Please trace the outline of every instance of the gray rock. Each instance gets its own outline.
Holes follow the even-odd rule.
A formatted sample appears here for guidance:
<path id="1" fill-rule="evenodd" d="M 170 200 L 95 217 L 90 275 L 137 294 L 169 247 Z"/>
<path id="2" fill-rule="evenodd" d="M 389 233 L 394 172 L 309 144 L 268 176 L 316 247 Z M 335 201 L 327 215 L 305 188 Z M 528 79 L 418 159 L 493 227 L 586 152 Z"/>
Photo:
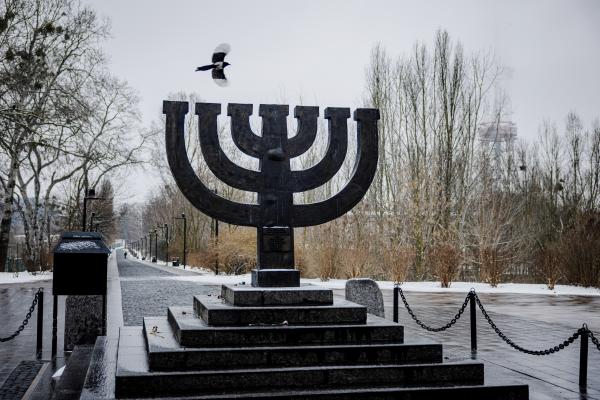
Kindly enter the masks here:
<path id="1" fill-rule="evenodd" d="M 367 312 L 383 318 L 385 317 L 383 298 L 382 293 L 376 282 L 374 280 L 367 278 L 348 279 L 345 288 L 345 294 L 346 300 L 357 303 L 366 307 L 367 307 Z"/>
<path id="2" fill-rule="evenodd" d="M 64 348 L 67 352 L 73 350 L 74 346 L 87 344 L 94 345 L 97 336 L 101 336 L 103 323 L 102 318 L 102 295 L 87 296 L 71 295 L 66 298 L 65 315 L 65 323 Z"/>

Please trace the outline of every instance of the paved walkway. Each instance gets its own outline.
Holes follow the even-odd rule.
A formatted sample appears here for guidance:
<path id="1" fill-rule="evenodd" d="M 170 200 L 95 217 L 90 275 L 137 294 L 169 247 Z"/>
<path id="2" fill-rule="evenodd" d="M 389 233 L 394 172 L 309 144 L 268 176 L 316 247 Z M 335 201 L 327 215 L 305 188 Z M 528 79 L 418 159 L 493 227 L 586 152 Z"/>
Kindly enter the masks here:
<path id="1" fill-rule="evenodd" d="M 148 316 L 166 316 L 168 306 L 190 306 L 194 295 L 211 294 L 220 294 L 220 286 L 205 285 L 198 283 L 182 281 L 167 280 L 163 279 L 168 276 L 197 275 L 193 272 L 170 267 L 159 266 L 145 261 L 140 261 L 130 256 L 123 258 L 123 251 L 117 250 L 117 256 L 121 287 L 124 324 L 130 326 L 137 326 L 142 325 L 143 317 Z"/>
<path id="2" fill-rule="evenodd" d="M 51 280 L 32 283 L 8 284 L 0 284 L 0 314 L 1 318 L 0 329 L 0 337 L 6 337 L 12 334 L 19 327 L 28 311 L 38 288 L 43 287 L 45 291 L 44 302 L 43 352 L 42 359 L 49 360 L 51 353 L 52 300 L 51 289 Z M 37 307 L 28 324 L 18 337 L 10 341 L 0 343 L 0 385 L 1 387 L 13 369 L 23 361 L 36 360 L 37 320 Z M 64 310 L 64 298 L 59 298 L 59 314 Z M 58 332 L 64 332 L 63 324 L 64 320 L 59 318 Z M 63 339 L 61 334 L 58 339 L 59 350 L 62 354 Z"/>
<path id="3" fill-rule="evenodd" d="M 580 399 L 600 399 L 600 353 L 590 341 L 589 346 L 588 383 L 587 397 L 580 395 L 578 383 L 580 341 L 576 341 L 566 349 L 554 354 L 545 356 L 533 356 L 518 352 L 502 341 L 490 327 L 477 307 L 478 347 L 477 358 L 486 362 L 486 379 L 493 379 L 494 375 L 510 373 L 517 381 L 530 384 L 531 400 Z M 517 344 L 530 350 L 540 350 L 552 347 L 561 343 L 586 322 L 594 332 L 600 332 L 600 298 L 596 297 L 536 295 L 503 295 L 480 295 L 481 300 L 489 315 L 500 329 Z M 405 326 L 405 339 L 423 337 L 444 343 L 445 356 L 451 359 L 467 358 L 471 356 L 470 339 L 469 306 L 455 326 L 444 332 L 434 333 L 422 329 L 413 321 L 400 299 L 399 322 Z M 444 325 L 452 319 L 463 302 L 466 294 L 417 293 L 406 292 L 407 301 L 419 319 L 430 326 L 437 327 Z M 392 317 L 393 292 L 385 290 L 386 317 Z"/>

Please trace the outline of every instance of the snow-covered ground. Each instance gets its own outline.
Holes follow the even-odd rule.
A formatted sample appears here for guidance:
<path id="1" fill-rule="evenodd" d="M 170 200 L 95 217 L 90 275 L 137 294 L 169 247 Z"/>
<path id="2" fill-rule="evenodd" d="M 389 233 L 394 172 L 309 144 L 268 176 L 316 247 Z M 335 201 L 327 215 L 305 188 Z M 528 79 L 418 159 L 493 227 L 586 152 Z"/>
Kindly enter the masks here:
<path id="1" fill-rule="evenodd" d="M 38 273 L 34 275 L 27 272 L 20 272 L 17 274 L 10 272 L 0 272 L 0 284 L 21 283 L 33 282 L 47 280 L 52 280 L 52 273 L 50 272 Z"/>
<path id="2" fill-rule="evenodd" d="M 564 285 L 556 285 L 554 290 L 549 290 L 545 284 L 526 284 L 504 283 L 495 288 L 486 283 L 468 282 L 453 282 L 450 288 L 441 288 L 439 282 L 429 281 L 427 282 L 405 282 L 400 286 L 404 291 L 413 292 L 429 292 L 466 293 L 473 287 L 477 293 L 503 293 L 526 294 L 594 296 L 600 296 L 600 289 L 595 288 Z M 250 274 L 240 275 L 215 275 L 211 270 L 186 267 L 187 271 L 193 271 L 198 275 L 165 277 L 161 278 L 218 285 L 223 284 L 239 284 L 243 282 L 248 286 L 251 281 Z M 52 273 L 46 273 L 33 275 L 27 272 L 22 272 L 17 275 L 1 272 L 0 277 L 0 284 L 33 282 L 52 279 Z M 347 280 L 335 279 L 323 282 L 319 279 L 302 279 L 302 283 L 308 283 L 332 289 L 344 289 Z M 390 281 L 376 281 L 381 289 L 392 289 L 395 285 Z M 159 261 L 158 265 L 167 266 L 165 262 Z M 182 266 L 175 267 L 168 266 L 172 268 L 184 269 Z M 148 262 L 151 265 L 157 265 Z"/>
<path id="3" fill-rule="evenodd" d="M 439 282 L 431 281 L 427 282 L 405 282 L 400 286 L 404 291 L 425 292 L 466 293 L 472 288 L 478 293 L 503 293 L 557 295 L 600 296 L 600 289 L 565 285 L 556 285 L 554 290 L 549 290 L 545 284 L 526 284 L 504 283 L 495 288 L 486 283 L 466 282 L 453 282 L 450 288 L 441 288 Z M 175 280 L 199 282 L 209 284 L 238 284 L 243 282 L 249 286 L 251 279 L 249 274 L 233 276 L 229 275 L 215 275 L 211 272 L 207 270 L 192 268 L 186 268 L 199 274 L 196 276 L 179 276 L 171 278 Z M 302 279 L 302 283 L 308 283 L 333 289 L 344 289 L 347 280 L 338 279 L 334 279 L 324 282 L 319 279 Z M 390 281 L 377 281 L 379 287 L 383 289 L 393 289 L 394 283 Z"/>

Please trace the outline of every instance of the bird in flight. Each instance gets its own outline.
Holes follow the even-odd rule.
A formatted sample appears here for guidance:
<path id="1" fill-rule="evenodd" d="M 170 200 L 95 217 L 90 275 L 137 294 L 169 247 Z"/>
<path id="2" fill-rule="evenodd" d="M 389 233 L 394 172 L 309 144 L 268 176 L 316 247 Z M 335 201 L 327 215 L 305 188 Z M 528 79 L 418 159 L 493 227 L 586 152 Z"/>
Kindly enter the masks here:
<path id="1" fill-rule="evenodd" d="M 220 86 L 227 86 L 229 82 L 228 81 L 224 73 L 224 68 L 232 64 L 230 64 L 224 60 L 225 56 L 229 53 L 230 47 L 228 43 L 224 43 L 217 46 L 214 51 L 212 57 L 212 64 L 201 66 L 196 68 L 196 71 L 203 71 L 212 70 L 212 77 L 215 83 Z"/>

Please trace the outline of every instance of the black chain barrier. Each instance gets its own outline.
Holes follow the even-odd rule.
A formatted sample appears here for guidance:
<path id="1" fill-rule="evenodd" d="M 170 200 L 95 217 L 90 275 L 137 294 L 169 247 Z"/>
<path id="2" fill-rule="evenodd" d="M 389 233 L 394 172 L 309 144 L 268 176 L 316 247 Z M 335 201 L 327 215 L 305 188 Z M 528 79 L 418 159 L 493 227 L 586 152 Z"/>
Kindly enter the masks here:
<path id="1" fill-rule="evenodd" d="M 585 326 L 585 328 L 587 331 L 587 333 L 591 340 L 593 344 L 597 347 L 598 351 L 600 351 L 600 342 L 598 338 L 596 338 L 592 331 Z"/>
<path id="2" fill-rule="evenodd" d="M 38 302 L 38 294 L 44 290 L 40 287 L 34 296 L 34 299 L 25 318 L 22 323 L 16 331 L 11 335 L 5 338 L 0 338 L 0 342 L 6 342 L 11 340 L 18 336 L 24 329 L 27 326 L 32 315 Z"/>
<path id="3" fill-rule="evenodd" d="M 452 320 L 445 325 L 438 328 L 433 328 L 420 321 L 408 303 L 401 287 L 397 284 L 395 287 L 399 293 L 406 309 L 410 316 L 419 326 L 428 331 L 433 332 L 439 332 L 447 330 L 455 324 L 460 318 L 464 312 L 472 295 L 475 300 L 477 305 L 488 323 L 499 337 L 510 346 L 523 353 L 534 355 L 546 355 L 555 353 L 567 347 L 583 334 L 587 334 L 596 347 L 600 352 L 600 341 L 585 324 L 575 332 L 568 338 L 561 343 L 557 345 L 544 350 L 530 350 L 518 345 L 504 334 L 493 321 L 485 309 L 480 299 L 473 288 L 471 289 L 457 313 Z"/>
<path id="4" fill-rule="evenodd" d="M 516 344 L 503 333 L 492 320 L 486 311 L 477 294 L 475 292 L 474 297 L 478 306 L 486 320 L 499 337 L 510 346 L 519 351 L 527 354 L 541 356 L 555 353 L 567 347 L 575 341 L 576 339 L 587 331 L 589 334 L 589 329 L 584 326 L 576 331 L 567 339 L 558 345 L 544 350 L 532 350 L 526 349 Z"/>
<path id="5" fill-rule="evenodd" d="M 457 313 L 454 317 L 450 322 L 443 326 L 438 328 L 434 328 L 427 325 L 418 319 L 413 311 L 410 307 L 402 290 L 399 285 L 394 286 L 397 288 L 399 292 L 403 302 L 408 312 L 412 318 L 419 326 L 428 331 L 433 332 L 439 332 L 444 331 L 448 329 L 454 325 L 460 318 L 464 312 L 469 301 L 469 294 L 465 299 L 461 307 Z"/>
<path id="6" fill-rule="evenodd" d="M 568 338 L 558 345 L 542 350 L 530 350 L 518 345 L 504 334 L 493 321 L 485 309 L 479 297 L 473 288 L 471 289 L 459 311 L 451 321 L 445 325 L 439 328 L 433 328 L 420 321 L 410 307 L 402 290 L 398 285 L 394 285 L 394 322 L 398 322 L 398 298 L 397 294 L 399 293 L 406 308 L 413 320 L 421 327 L 431 332 L 438 332 L 446 330 L 455 324 L 461 316 L 466 308 L 467 305 L 470 301 L 471 327 L 471 352 L 477 353 L 476 307 L 477 305 L 488 323 L 498 336 L 505 342 L 513 348 L 521 352 L 532 355 L 541 356 L 556 353 L 564 349 L 573 343 L 576 339 L 580 338 L 579 379 L 580 390 L 585 392 L 587 387 L 588 355 L 588 338 L 600 352 L 600 341 L 586 325 L 585 323 Z"/>

